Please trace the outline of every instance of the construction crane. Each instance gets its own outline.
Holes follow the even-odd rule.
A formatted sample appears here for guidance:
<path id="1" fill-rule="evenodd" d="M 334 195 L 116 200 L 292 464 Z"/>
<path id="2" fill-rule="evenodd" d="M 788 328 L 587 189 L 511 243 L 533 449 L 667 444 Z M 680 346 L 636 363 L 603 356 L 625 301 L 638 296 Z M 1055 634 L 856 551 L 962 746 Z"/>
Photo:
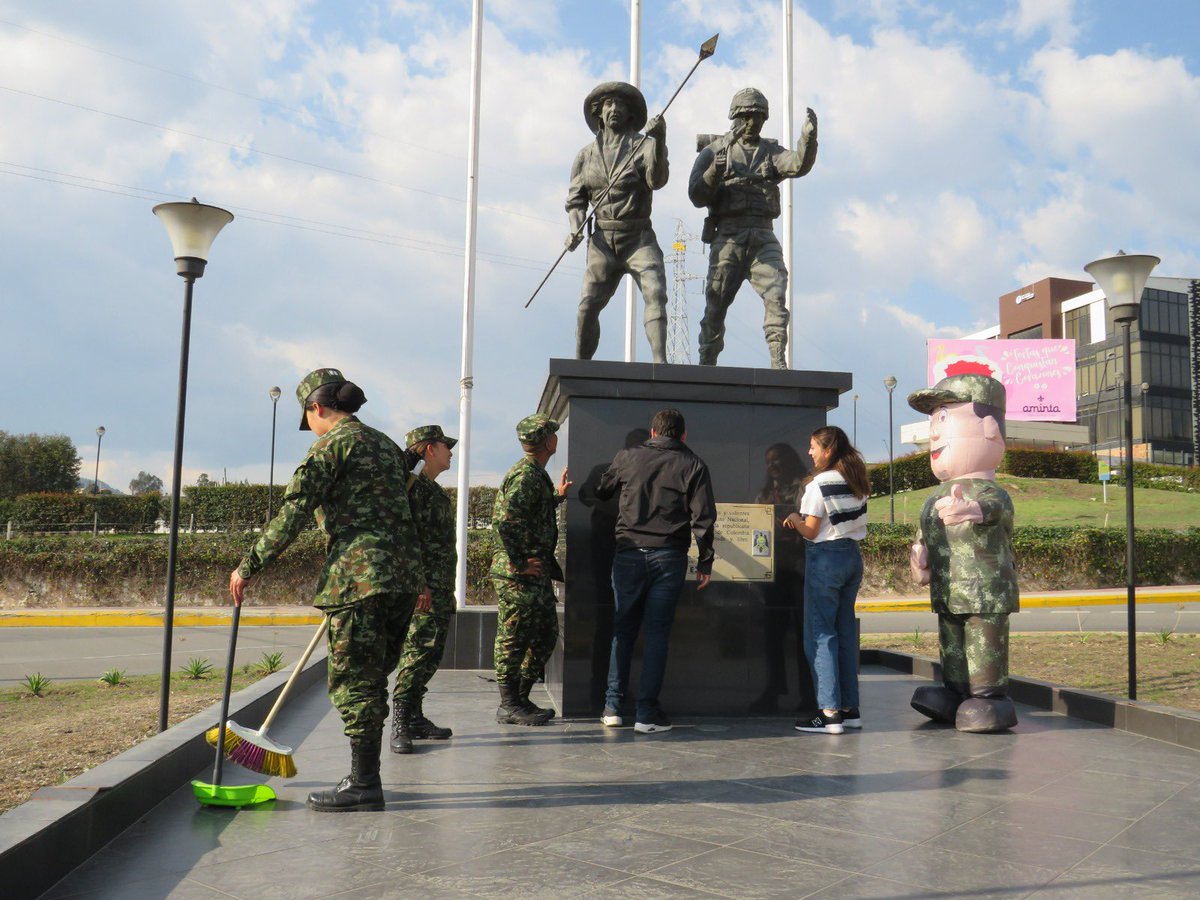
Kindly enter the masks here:
<path id="1" fill-rule="evenodd" d="M 692 341 L 689 328 L 687 308 L 687 287 L 689 281 L 702 280 L 704 276 L 689 272 L 687 266 L 687 255 L 688 243 L 699 239 L 698 235 L 687 233 L 682 219 L 677 219 L 671 254 L 665 260 L 671 267 L 673 277 L 672 292 L 668 307 L 668 322 L 666 354 L 668 364 L 691 364 L 690 347 Z"/>

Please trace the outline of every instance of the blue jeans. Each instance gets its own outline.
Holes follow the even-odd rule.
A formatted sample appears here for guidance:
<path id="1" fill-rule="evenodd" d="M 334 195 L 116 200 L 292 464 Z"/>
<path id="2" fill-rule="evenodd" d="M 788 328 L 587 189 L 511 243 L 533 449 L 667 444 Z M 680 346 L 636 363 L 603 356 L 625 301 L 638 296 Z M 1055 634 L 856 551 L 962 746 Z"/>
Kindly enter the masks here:
<path id="1" fill-rule="evenodd" d="M 658 699 L 665 673 L 669 637 L 677 603 L 687 570 L 687 552 L 677 549 L 621 549 L 614 555 L 612 574 L 615 607 L 606 699 L 606 707 L 621 711 L 628 683 L 634 646 L 643 624 L 645 628 L 640 683 L 636 709 L 637 721 L 644 721 L 658 711 Z"/>
<path id="2" fill-rule="evenodd" d="M 839 539 L 820 543 L 806 542 L 806 565 L 804 595 L 804 640 L 805 654 L 813 673 L 818 707 L 825 709 L 851 708 L 859 705 L 858 671 L 858 642 L 855 622 L 854 605 L 863 574 L 863 565 L 857 542 L 851 539 Z"/>

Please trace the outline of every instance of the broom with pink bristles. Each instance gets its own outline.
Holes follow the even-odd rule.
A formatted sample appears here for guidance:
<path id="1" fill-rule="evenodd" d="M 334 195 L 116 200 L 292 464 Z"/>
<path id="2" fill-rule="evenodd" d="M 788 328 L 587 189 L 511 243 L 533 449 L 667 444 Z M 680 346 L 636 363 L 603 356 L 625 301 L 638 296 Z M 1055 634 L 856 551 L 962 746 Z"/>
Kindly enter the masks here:
<path id="1" fill-rule="evenodd" d="M 326 632 L 329 618 L 325 617 L 297 663 L 292 673 L 260 728 L 256 731 L 239 725 L 229 719 L 225 724 L 224 756 L 229 760 L 249 770 L 262 774 L 286 778 L 295 777 L 297 771 L 293 758 L 293 749 L 274 741 L 268 737 L 267 732 L 275 717 L 287 698 L 297 679 L 315 648 Z M 206 734 L 206 739 L 211 746 L 216 747 L 219 737 L 220 725 L 209 730 Z"/>
<path id="2" fill-rule="evenodd" d="M 225 722 L 224 756 L 228 759 L 249 770 L 262 774 L 290 778 L 297 774 L 292 748 L 273 741 L 266 735 L 269 728 L 293 687 L 300 673 L 329 626 L 329 618 L 325 617 L 295 667 L 292 673 L 262 725 L 257 731 L 239 725 L 231 720 Z M 409 491 L 425 467 L 425 460 L 414 455 L 407 460 L 410 470 L 405 486 Z M 219 739 L 219 724 L 206 732 L 206 741 L 215 748 Z"/>

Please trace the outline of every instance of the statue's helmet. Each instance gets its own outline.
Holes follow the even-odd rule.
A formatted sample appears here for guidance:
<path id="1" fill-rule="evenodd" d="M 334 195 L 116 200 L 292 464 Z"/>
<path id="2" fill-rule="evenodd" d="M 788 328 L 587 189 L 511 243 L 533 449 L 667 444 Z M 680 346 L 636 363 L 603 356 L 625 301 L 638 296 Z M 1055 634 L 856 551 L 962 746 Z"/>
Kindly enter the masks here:
<path id="1" fill-rule="evenodd" d="M 764 120 L 769 117 L 769 108 L 767 99 L 762 92 L 754 88 L 745 88 L 735 93 L 731 101 L 729 112 L 730 119 L 756 112 L 762 114 Z"/>
<path id="2" fill-rule="evenodd" d="M 622 99 L 628 109 L 630 119 L 629 126 L 632 131 L 639 131 L 646 125 L 648 114 L 645 97 L 638 88 L 625 82 L 606 82 L 598 85 L 586 96 L 584 103 L 584 115 L 586 123 L 593 133 L 598 133 L 600 126 L 600 106 L 605 98 L 612 96 Z"/>

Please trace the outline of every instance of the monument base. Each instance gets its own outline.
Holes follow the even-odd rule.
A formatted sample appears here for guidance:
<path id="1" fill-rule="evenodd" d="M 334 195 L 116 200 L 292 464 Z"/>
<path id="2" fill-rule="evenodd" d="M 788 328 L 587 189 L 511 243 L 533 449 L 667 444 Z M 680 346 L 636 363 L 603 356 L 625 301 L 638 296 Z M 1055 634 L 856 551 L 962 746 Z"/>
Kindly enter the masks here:
<path id="1" fill-rule="evenodd" d="M 852 385 L 850 373 L 840 373 L 552 359 L 539 410 L 568 423 L 566 461 L 574 484 L 566 512 L 566 598 L 562 613 L 562 653 L 548 669 L 548 686 L 564 716 L 598 716 L 604 705 L 613 618 L 611 575 L 617 503 L 598 501 L 591 492 L 615 454 L 622 448 L 648 439 L 649 422 L 660 408 L 677 408 L 687 421 L 687 443 L 709 466 L 717 503 L 763 504 L 771 485 L 767 458 L 800 457 L 807 471 L 809 438 Z M 800 695 L 804 657 L 798 640 L 802 601 L 802 548 L 794 531 L 782 529 L 781 518 L 795 508 L 796 497 L 775 507 L 771 545 L 775 552 L 773 577 L 767 582 L 715 581 L 699 592 L 692 580 L 685 584 L 677 609 L 661 703 L 672 714 L 737 715 L 790 711 L 813 700 Z M 630 712 L 638 694 L 640 641 L 627 694 Z"/>

